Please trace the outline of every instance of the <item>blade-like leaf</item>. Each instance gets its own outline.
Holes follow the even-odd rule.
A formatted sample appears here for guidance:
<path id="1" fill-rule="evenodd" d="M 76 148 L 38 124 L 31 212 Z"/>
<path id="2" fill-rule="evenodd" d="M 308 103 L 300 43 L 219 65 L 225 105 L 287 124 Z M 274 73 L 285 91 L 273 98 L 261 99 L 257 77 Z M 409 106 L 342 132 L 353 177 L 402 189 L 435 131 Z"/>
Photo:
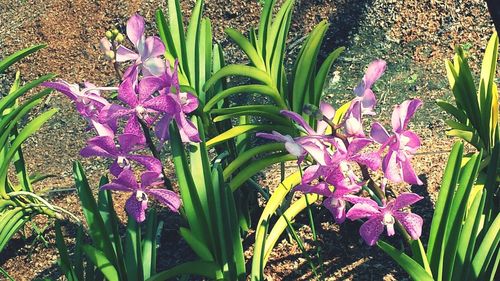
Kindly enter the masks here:
<path id="1" fill-rule="evenodd" d="M 232 64 L 223 67 L 212 76 L 205 84 L 203 88 L 206 92 L 210 88 L 219 80 L 225 77 L 230 76 L 235 76 L 233 75 L 247 77 L 259 81 L 268 86 L 272 86 L 272 81 L 267 73 L 255 67 L 251 66 L 244 65 L 238 64 Z"/>
<path id="2" fill-rule="evenodd" d="M 214 107 L 218 104 L 218 102 L 234 94 L 245 93 L 255 93 L 265 95 L 270 97 L 283 109 L 287 108 L 280 96 L 278 91 L 274 88 L 266 85 L 260 85 L 254 84 L 252 85 L 244 85 L 232 87 L 216 94 L 210 101 L 208 101 L 204 108 L 203 107 L 204 112 L 208 112 Z"/>
<path id="3" fill-rule="evenodd" d="M 174 277 L 189 274 L 197 275 L 202 276 L 216 280 L 220 280 L 221 275 L 218 265 L 212 262 L 202 261 L 193 261 L 191 262 L 187 262 L 176 266 L 170 269 L 161 272 L 151 277 L 146 281 L 159 281 L 168 280 Z"/>
<path id="4" fill-rule="evenodd" d="M 413 280 L 426 281 L 431 281 L 435 280 L 425 271 L 426 270 L 410 257 L 404 253 L 398 250 L 391 245 L 381 240 L 376 243 L 380 248 L 394 259 L 412 278 Z"/>
<path id="5" fill-rule="evenodd" d="M 99 270 L 107 280 L 120 280 L 118 272 L 111 262 L 106 256 L 105 254 L 97 249 L 90 245 L 83 245 L 82 248 L 88 258 Z"/>
<path id="6" fill-rule="evenodd" d="M 41 45 L 36 45 L 16 52 L 13 54 L 5 58 L 0 61 L 0 73 L 3 73 L 8 67 L 22 59 L 27 56 L 47 46 L 44 44 L 39 44 Z M 1 109 L 0 112 L 2 111 Z"/>
<path id="7" fill-rule="evenodd" d="M 215 145 L 246 133 L 261 131 L 276 131 L 291 134 L 291 129 L 288 127 L 276 125 L 240 125 L 234 127 L 227 131 L 209 140 L 206 144 L 209 148 Z"/>
<path id="8" fill-rule="evenodd" d="M 427 256 L 433 273 L 434 272 L 438 272 L 439 263 L 440 263 L 443 244 L 440 242 L 444 241 L 446 222 L 447 217 L 448 217 L 455 188 L 460 172 L 460 168 L 463 150 L 463 144 L 457 141 L 454 145 L 449 157 L 447 165 L 443 174 L 443 178 L 432 221 L 427 249 Z"/>

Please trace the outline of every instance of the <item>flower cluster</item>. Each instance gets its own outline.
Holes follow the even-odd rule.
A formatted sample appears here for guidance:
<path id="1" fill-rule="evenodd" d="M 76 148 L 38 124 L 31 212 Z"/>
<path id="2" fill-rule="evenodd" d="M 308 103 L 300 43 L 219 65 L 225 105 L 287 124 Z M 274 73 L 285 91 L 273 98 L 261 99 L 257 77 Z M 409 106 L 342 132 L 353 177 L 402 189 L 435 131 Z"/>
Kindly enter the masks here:
<path id="1" fill-rule="evenodd" d="M 297 113 L 284 110 L 280 112 L 295 122 L 302 134 L 296 138 L 276 132 L 268 133 L 258 133 L 257 136 L 285 143 L 285 147 L 290 154 L 297 156 L 299 165 L 306 164 L 301 183 L 295 190 L 307 193 L 314 193 L 324 196 L 323 204 L 332 214 L 337 223 L 343 223 L 347 217 L 352 220 L 369 218 L 360 229 L 360 234 L 367 244 L 373 245 L 377 240 L 386 225 L 388 236 L 394 235 L 394 224 L 399 221 L 413 239 L 417 239 L 421 234 L 422 220 L 418 215 L 401 211 L 401 209 L 423 198 L 413 193 L 405 193 L 390 201 L 384 195 L 385 183 L 388 179 L 394 183 L 405 182 L 411 184 L 422 184 L 411 165 L 411 159 L 420 145 L 419 137 L 408 129 L 408 123 L 422 102 L 416 99 L 406 101 L 395 107 L 392 116 L 392 134 L 389 134 L 381 124 L 376 122 L 371 125 L 370 133 L 366 134 L 363 125 L 363 117 L 367 115 L 375 115 L 376 98 L 371 88 L 386 70 L 386 61 L 378 60 L 370 64 L 365 75 L 359 85 L 354 89 L 355 97 L 351 102 L 341 121 L 336 124 L 332 123 L 337 111 L 330 105 L 322 102 L 317 112 L 308 112 L 318 121 L 315 130 Z M 371 178 L 370 171 L 376 171 L 382 169 L 385 178 L 381 189 Z M 364 188 L 376 201 L 360 196 Z M 366 151 L 371 146 L 381 145 L 374 151 Z"/>
<path id="2" fill-rule="evenodd" d="M 198 99 L 193 94 L 181 91 L 178 76 L 177 61 L 173 67 L 161 57 L 165 53 L 165 48 L 161 40 L 155 36 L 145 37 L 145 20 L 137 14 L 128 19 L 126 30 L 127 36 L 136 50 L 132 50 L 120 44 L 120 34 L 111 34 L 101 40 L 101 47 L 108 58 L 115 58 L 115 66 L 122 62 L 133 61 L 120 78 L 121 82 L 118 87 L 99 87 L 85 82 L 83 90 L 77 85 L 60 80 L 44 83 L 44 86 L 52 88 L 64 94 L 73 100 L 79 113 L 90 123 L 89 129 L 94 129 L 98 136 L 89 139 L 86 147 L 81 150 L 81 155 L 85 157 L 98 156 L 114 160 L 109 168 L 111 174 L 115 177 L 111 183 L 104 185 L 102 189 L 131 192 L 132 193 L 125 206 L 127 212 L 139 222 L 144 221 L 149 195 L 173 211 L 177 211 L 181 203 L 179 196 L 175 192 L 161 187 L 165 181 L 162 164 L 157 154 L 169 137 L 169 127 L 172 121 L 177 124 L 183 142 L 200 142 L 197 129 L 186 115 L 194 111 L 198 106 Z M 112 103 L 100 94 L 104 90 L 117 91 L 118 103 Z M 150 132 L 153 127 L 160 146 L 153 144 Z M 149 147 L 153 155 L 146 155 L 140 152 Z M 136 172 L 141 174 L 139 183 L 136 179 Z M 143 168 L 134 172 L 135 167 Z"/>

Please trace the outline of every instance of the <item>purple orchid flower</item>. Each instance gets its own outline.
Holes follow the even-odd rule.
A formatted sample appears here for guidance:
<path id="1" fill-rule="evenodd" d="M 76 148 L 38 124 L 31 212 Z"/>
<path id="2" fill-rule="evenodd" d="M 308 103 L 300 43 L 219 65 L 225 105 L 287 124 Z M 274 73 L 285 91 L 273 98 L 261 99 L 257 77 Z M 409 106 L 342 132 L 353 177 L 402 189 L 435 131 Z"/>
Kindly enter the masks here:
<path id="1" fill-rule="evenodd" d="M 127 70 L 124 76 L 127 77 L 134 69 L 138 67 L 142 69 L 142 73 L 146 76 L 155 75 L 160 75 L 164 70 L 165 65 L 162 59 L 158 57 L 165 53 L 165 47 L 160 38 L 156 36 L 145 37 L 145 23 L 144 18 L 137 14 L 134 14 L 127 22 L 126 30 L 127 36 L 136 48 L 137 53 L 127 48 L 122 45 L 118 46 L 116 53 L 116 62 L 135 61 L 134 65 Z"/>
<path id="2" fill-rule="evenodd" d="M 145 77 L 138 82 L 136 77 L 128 76 L 121 84 L 118 90 L 118 98 L 128 106 L 128 108 L 115 104 L 111 104 L 103 108 L 100 115 L 100 120 L 104 122 L 113 122 L 120 118 L 129 118 L 124 129 L 124 134 L 133 134 L 141 137 L 141 142 L 144 143 L 145 139 L 140 125 L 139 118 L 145 122 L 149 127 L 162 115 L 160 114 L 174 112 L 173 105 L 169 100 L 166 95 L 162 95 L 154 96 L 154 93 L 168 85 L 163 84 L 161 79 L 153 76 Z"/>
<path id="3" fill-rule="evenodd" d="M 179 197 L 175 192 L 162 188 L 152 188 L 150 187 L 162 185 L 159 174 L 151 171 L 146 172 L 141 175 L 141 183 L 139 185 L 132 170 L 127 169 L 122 171 L 118 177 L 108 184 L 102 186 L 101 190 L 111 190 L 123 192 L 132 192 L 131 196 L 127 199 L 125 206 L 127 213 L 135 219 L 139 223 L 143 222 L 146 218 L 146 210 L 148 206 L 149 195 L 155 198 L 158 202 L 167 207 L 173 212 L 177 212 L 181 204 L 181 201 Z"/>
<path id="4" fill-rule="evenodd" d="M 88 82 L 84 82 L 84 88 L 81 90 L 78 84 L 70 84 L 63 80 L 58 80 L 54 82 L 45 82 L 40 85 L 53 89 L 62 93 L 72 100 L 75 104 L 77 111 L 85 118 L 86 118 L 95 129 L 100 136 L 107 136 L 114 137 L 114 129 L 116 126 L 112 123 L 106 124 L 100 123 L 98 117 L 102 109 L 111 104 L 99 94 L 101 90 L 116 90 L 119 88 L 111 87 L 98 87 L 93 84 Z"/>
<path id="5" fill-rule="evenodd" d="M 301 137 L 293 138 L 289 136 L 284 136 L 275 131 L 271 134 L 265 133 L 258 133 L 257 136 L 283 142 L 288 152 L 298 157 L 299 164 L 301 163 L 307 153 L 317 162 L 323 165 L 326 165 L 326 160 L 331 154 L 328 143 L 332 142 L 333 138 L 324 135 L 329 124 L 321 119 L 318 123 L 316 131 L 310 127 L 308 123 L 304 120 L 302 116 L 292 111 L 283 110 L 279 112 L 297 123 L 306 135 Z M 335 114 L 335 110 L 331 105 L 321 102 L 319 115 L 323 116 L 331 120 Z"/>
<path id="6" fill-rule="evenodd" d="M 374 94 L 371 88 L 375 82 L 379 79 L 386 69 L 386 62 L 383 60 L 375 60 L 369 65 L 367 70 L 362 80 L 354 90 L 354 92 L 357 96 L 356 100 L 359 100 L 361 102 L 362 114 L 373 115 L 376 113 L 373 110 L 376 105 L 376 99 Z"/>
<path id="7" fill-rule="evenodd" d="M 285 143 L 285 147 L 288 152 L 293 155 L 299 158 L 299 164 L 303 159 L 307 153 L 299 143 L 293 138 L 289 135 L 282 135 L 281 133 L 274 131 L 273 130 L 271 134 L 267 133 L 258 132 L 255 136 L 260 137 Z"/>
<path id="8" fill-rule="evenodd" d="M 406 182 L 412 184 L 422 185 L 423 183 L 417 176 L 411 164 L 411 158 L 420 146 L 420 139 L 414 132 L 407 130 L 407 126 L 411 118 L 422 104 L 421 100 L 415 99 L 413 100 L 408 100 L 395 107 L 392 116 L 392 125 L 394 135 L 391 136 L 380 123 L 373 123 L 371 131 L 371 138 L 382 145 L 381 150 L 388 146 L 388 151 L 383 160 L 382 166 L 385 176 L 390 180 L 394 182 Z"/>
<path id="9" fill-rule="evenodd" d="M 158 174 L 162 172 L 162 165 L 159 160 L 151 156 L 131 154 L 141 142 L 141 137 L 131 134 L 123 134 L 118 136 L 118 145 L 116 145 L 112 137 L 104 136 L 99 136 L 89 139 L 86 147 L 81 150 L 80 154 L 84 157 L 99 156 L 114 159 L 114 161 L 109 168 L 112 175 L 117 176 L 123 171 L 131 168 L 131 161 L 137 162 L 143 166 L 149 171 L 152 171 Z"/>
<path id="10" fill-rule="evenodd" d="M 360 235 L 368 245 L 372 246 L 377 242 L 385 227 L 387 227 L 387 233 L 389 237 L 395 234 L 394 226 L 396 220 L 400 222 L 412 238 L 416 240 L 421 236 L 423 220 L 420 216 L 409 212 L 403 212 L 402 209 L 417 202 L 424 198 L 414 193 L 401 193 L 396 199 L 381 207 L 377 205 L 377 203 L 371 199 L 353 196 L 344 197 L 350 202 L 354 204 L 347 213 L 346 217 L 351 220 L 355 220 L 363 218 L 369 218 L 364 222 L 359 231 Z"/>
<path id="11" fill-rule="evenodd" d="M 168 92 L 164 90 L 160 91 L 165 94 L 166 101 L 169 105 L 167 113 L 161 118 L 156 127 L 155 132 L 161 143 L 169 139 L 169 132 L 168 128 L 171 121 L 174 119 L 178 127 L 182 142 L 199 142 L 201 141 L 197 127 L 185 115 L 191 113 L 197 109 L 199 104 L 198 98 L 194 95 L 188 92 L 181 92 L 178 76 L 178 62 L 176 60 L 173 73 L 172 72 L 170 80 L 170 68 L 167 63 L 167 68 L 166 73 L 157 78 L 167 81 L 169 78 L 171 84 L 175 89 L 175 93 Z"/>
<path id="12" fill-rule="evenodd" d="M 357 182 L 353 173 L 339 182 L 338 181 L 332 191 L 331 185 L 324 181 L 321 181 L 316 184 L 312 184 L 318 177 L 318 171 L 322 167 L 318 165 L 314 165 L 307 168 L 304 172 L 301 184 L 295 188 L 296 191 L 300 191 L 304 193 L 313 193 L 327 197 L 323 200 L 323 204 L 332 214 L 336 223 L 341 224 L 345 221 L 346 215 L 346 204 L 345 197 L 346 195 L 358 192 L 361 188 L 361 184 Z"/>
<path id="13" fill-rule="evenodd" d="M 356 100 L 353 100 L 349 109 L 345 117 L 344 126 L 347 137 L 364 138 L 365 134 L 363 129 L 361 117 L 362 117 L 362 101 L 354 99 Z"/>

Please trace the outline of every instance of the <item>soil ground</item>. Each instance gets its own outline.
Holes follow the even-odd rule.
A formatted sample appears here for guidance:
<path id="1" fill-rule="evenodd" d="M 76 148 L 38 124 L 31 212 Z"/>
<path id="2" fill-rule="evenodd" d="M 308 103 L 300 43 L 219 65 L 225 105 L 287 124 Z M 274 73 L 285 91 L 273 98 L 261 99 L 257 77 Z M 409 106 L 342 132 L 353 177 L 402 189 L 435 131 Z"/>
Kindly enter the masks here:
<path id="1" fill-rule="evenodd" d="M 378 119 L 386 124 L 393 105 L 410 97 L 422 99 L 425 103 L 412 123 L 413 129 L 419 133 L 423 141 L 419 154 L 414 159 L 414 166 L 426 185 L 421 187 L 393 186 L 396 193 L 412 190 L 426 197 L 413 211 L 423 216 L 428 231 L 435 199 L 449 150 L 454 140 L 444 136 L 444 116 L 434 104 L 436 98 L 451 100 L 443 60 L 452 58 L 454 45 L 461 44 L 468 51 L 473 69 L 477 72 L 479 62 L 487 40 L 494 30 L 483 0 L 414 0 L 408 1 L 386 0 L 297 0 L 289 41 L 291 46 L 323 19 L 331 23 L 321 55 L 325 56 L 336 47 L 345 46 L 346 50 L 333 67 L 329 84 L 325 90 L 325 98 L 336 106 L 350 99 L 353 88 L 363 75 L 364 68 L 372 60 L 380 58 L 388 60 L 388 70 L 374 89 L 380 102 Z M 165 1 L 157 1 L 27 0 L 0 0 L 0 57 L 37 43 L 47 43 L 47 48 L 15 65 L 26 81 L 50 72 L 58 74 L 60 78 L 74 82 L 90 81 L 102 86 L 115 84 L 112 68 L 99 52 L 98 43 L 106 30 L 115 26 L 122 27 L 132 13 L 139 11 L 150 24 L 150 32 L 154 31 L 154 13 L 157 8 L 166 9 Z M 333 223 L 330 214 L 322 208 L 316 207 L 319 242 L 314 242 L 305 217 L 297 218 L 301 237 L 305 242 L 307 253 L 301 253 L 296 244 L 284 240 L 279 243 L 273 253 L 265 273 L 272 280 L 407 280 L 408 276 L 382 252 L 375 247 L 371 248 L 362 243 L 357 233 L 359 225 L 350 223 L 340 226 Z M 49 198 L 53 203 L 82 216 L 74 191 L 71 173 L 72 160 L 81 160 L 94 186 L 106 164 L 95 159 L 82 159 L 78 154 L 90 134 L 85 131 L 85 124 L 65 97 L 53 93 L 40 111 L 48 107 L 60 108 L 59 113 L 25 144 L 24 150 L 30 171 L 57 175 L 37 186 L 38 190 L 51 190 Z M 54 244 L 53 222 L 39 216 L 33 224 L 41 231 L 41 235 L 34 235 L 33 226 L 28 226 L 24 235 L 17 235 L 4 252 L 0 253 L 0 267 L 16 280 L 31 280 L 39 278 L 62 278 L 56 263 L 58 256 Z M 232 27 L 245 32 L 251 26 L 257 26 L 261 5 L 258 0 L 206 0 L 205 16 L 211 19 L 215 37 L 223 45 L 228 61 L 240 61 L 243 57 L 223 34 L 223 28 Z M 193 255 L 177 234 L 175 217 L 165 216 L 167 228 L 162 239 L 160 269 L 166 269 L 181 261 L 192 259 Z M 321 258 L 311 258 L 316 266 L 322 261 L 322 278 L 315 277 L 304 255 L 314 256 L 316 251 L 314 246 L 321 246 Z M 279 176 L 271 169 L 262 174 L 261 184 L 272 187 L 278 184 Z M 13 69 L 0 77 L 0 90 L 5 91 L 15 74 Z M 183 13 L 188 17 L 194 1 L 181 1 Z M 252 238 L 250 234 L 246 244 L 249 253 Z M 392 242 L 399 243 L 397 236 Z M 66 228 L 71 233 L 71 224 Z"/>

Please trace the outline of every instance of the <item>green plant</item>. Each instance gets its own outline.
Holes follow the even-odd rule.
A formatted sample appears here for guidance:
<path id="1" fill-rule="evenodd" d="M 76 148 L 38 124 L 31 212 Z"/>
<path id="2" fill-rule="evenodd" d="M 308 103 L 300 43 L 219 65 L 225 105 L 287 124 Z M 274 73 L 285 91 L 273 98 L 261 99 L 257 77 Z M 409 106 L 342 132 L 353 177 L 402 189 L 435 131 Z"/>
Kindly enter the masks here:
<path id="1" fill-rule="evenodd" d="M 177 129 L 172 125 L 171 131 L 172 152 L 182 200 L 184 204 L 184 213 L 190 229 L 181 227 L 180 234 L 190 246 L 200 259 L 182 264 L 153 276 L 152 280 L 166 280 L 178 275 L 190 274 L 201 275 L 217 280 L 245 280 L 246 276 L 244 255 L 240 230 L 234 198 L 231 190 L 224 180 L 219 156 L 212 164 L 209 159 L 203 133 L 202 122 L 196 118 L 202 142 L 196 144 L 192 144 L 187 148 L 190 152 L 188 157 L 182 144 Z"/>
<path id="2" fill-rule="evenodd" d="M 474 154 L 462 167 L 463 157 L 463 143 L 456 143 L 453 148 L 443 175 L 443 179 L 432 221 L 428 245 L 425 250 L 420 240 L 411 241 L 413 254 L 411 257 L 386 242 L 379 241 L 378 246 L 393 258 L 415 280 L 494 280 L 500 259 L 499 245 L 500 241 L 500 215 L 493 197 L 497 189 L 496 174 L 499 165 L 500 145 L 494 148 L 490 164 L 487 169 L 485 184 L 474 193 L 472 204 L 468 206 L 470 196 L 478 179 L 482 153 Z"/>
<path id="3" fill-rule="evenodd" d="M 494 33 L 488 43 L 482 63 L 479 85 L 476 87 L 468 62 L 466 55 L 462 47 L 458 46 L 454 57 L 453 62 L 447 61 L 446 66 L 449 81 L 452 92 L 455 98 L 455 106 L 443 100 L 436 101 L 438 105 L 455 119 L 445 121 L 451 127 L 447 134 L 461 138 L 470 143 L 479 150 L 483 149 L 485 158 L 491 156 L 494 147 L 500 140 L 500 133 L 498 121 L 499 109 L 497 84 L 495 82 L 496 69 L 498 57 L 498 35 Z"/>
<path id="4" fill-rule="evenodd" d="M 49 203 L 36 193 L 32 185 L 48 176 L 30 175 L 27 171 L 22 150 L 22 144 L 56 113 L 57 109 L 51 109 L 39 115 L 22 127 L 21 122 L 35 106 L 39 105 L 43 99 L 52 90 L 46 89 L 31 96 L 25 102 L 20 102 L 19 98 L 43 82 L 53 78 L 52 74 L 43 76 L 31 82 L 21 85 L 20 73 L 17 72 L 14 82 L 8 93 L 0 98 L 0 251 L 2 251 L 12 236 L 34 216 L 44 214 L 50 217 L 60 217 L 64 210 Z M 16 52 L 0 61 L 0 73 L 4 72 L 7 68 L 16 62 L 46 46 L 38 45 Z M 13 182 L 8 176 L 11 165 L 17 178 L 17 183 Z"/>
<path id="5" fill-rule="evenodd" d="M 85 219 L 87 228 L 81 224 L 77 224 L 77 235 L 74 255 L 70 257 L 67 245 L 65 243 L 60 223 L 56 223 L 56 243 L 60 256 L 59 263 L 68 280 L 145 280 L 156 274 L 156 256 L 158 234 L 162 227 L 162 223 L 158 223 L 155 210 L 148 211 L 144 230 L 130 215 L 127 223 L 125 237 L 120 236 L 119 227 L 120 223 L 113 206 L 112 196 L 110 190 L 99 190 L 97 201 L 94 197 L 83 169 L 80 163 L 75 162 L 73 168 L 75 183 Z M 102 186 L 109 182 L 104 176 L 98 185 Z M 84 243 L 85 233 L 90 237 L 91 243 Z"/>

